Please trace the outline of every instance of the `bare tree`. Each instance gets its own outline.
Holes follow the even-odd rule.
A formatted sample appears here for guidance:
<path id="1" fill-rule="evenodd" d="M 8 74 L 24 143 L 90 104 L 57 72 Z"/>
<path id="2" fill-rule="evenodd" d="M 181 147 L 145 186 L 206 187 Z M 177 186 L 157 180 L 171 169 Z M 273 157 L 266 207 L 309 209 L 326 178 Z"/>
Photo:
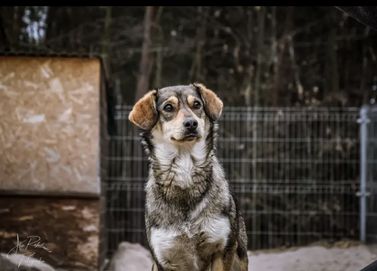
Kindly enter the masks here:
<path id="1" fill-rule="evenodd" d="M 196 33 L 195 42 L 196 40 L 196 47 L 194 55 L 189 77 L 191 78 L 191 81 L 201 81 L 204 79 L 203 76 L 203 67 L 202 63 L 203 57 L 203 48 L 205 43 L 207 26 L 207 15 L 208 11 L 207 8 L 203 7 L 197 7 L 198 12 L 198 16 L 200 25 L 198 25 Z"/>
<path id="2" fill-rule="evenodd" d="M 104 26 L 104 31 L 102 39 L 102 49 L 101 47 L 103 61 L 107 72 L 110 73 L 110 52 L 109 47 L 111 39 L 110 33 L 110 29 L 112 16 L 112 7 L 107 6 L 109 7 L 104 7 L 105 11 Z"/>
<path id="3" fill-rule="evenodd" d="M 161 86 L 162 75 L 163 59 L 163 46 L 164 39 L 163 30 L 160 24 L 160 19 L 162 15 L 163 9 L 163 7 L 160 7 L 157 12 L 155 21 L 156 29 L 158 33 L 157 36 L 155 44 L 156 43 L 158 47 L 158 48 L 156 52 L 156 56 L 155 65 L 156 69 L 154 79 L 154 86 Z"/>
<path id="4" fill-rule="evenodd" d="M 135 99 L 137 100 L 142 97 L 145 92 L 149 89 L 149 81 L 151 70 L 152 63 L 153 61 L 151 53 L 150 55 L 151 39 L 151 32 L 153 21 L 153 15 L 156 7 L 148 6 L 145 8 L 144 25 L 144 29 L 143 42 L 140 62 L 138 79 Z"/>

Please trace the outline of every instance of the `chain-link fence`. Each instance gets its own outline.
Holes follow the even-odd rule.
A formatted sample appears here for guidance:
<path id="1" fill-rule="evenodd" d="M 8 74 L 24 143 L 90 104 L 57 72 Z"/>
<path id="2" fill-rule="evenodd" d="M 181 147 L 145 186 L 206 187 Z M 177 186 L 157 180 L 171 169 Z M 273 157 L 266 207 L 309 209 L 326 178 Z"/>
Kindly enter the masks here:
<path id="1" fill-rule="evenodd" d="M 324 240 L 357 239 L 359 232 L 359 199 L 356 194 L 359 189 L 359 139 L 358 108 L 266 108 L 226 107 L 219 124 L 218 156 L 224 168 L 234 194 L 240 203 L 247 228 L 250 249 L 255 249 L 307 244 L 315 241 Z M 113 252 L 119 242 L 124 240 L 146 244 L 144 225 L 144 186 L 148 174 L 146 158 L 142 150 L 138 132 L 127 119 L 130 106 L 117 106 L 115 113 L 115 132 L 109 140 L 107 191 L 107 222 L 109 253 Z"/>

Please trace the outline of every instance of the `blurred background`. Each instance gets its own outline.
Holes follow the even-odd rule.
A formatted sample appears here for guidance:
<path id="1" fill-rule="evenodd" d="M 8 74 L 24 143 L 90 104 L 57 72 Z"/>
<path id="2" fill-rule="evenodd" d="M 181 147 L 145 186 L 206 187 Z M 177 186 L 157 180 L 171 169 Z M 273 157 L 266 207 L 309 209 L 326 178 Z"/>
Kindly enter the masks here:
<path id="1" fill-rule="evenodd" d="M 26 240 L 31 233 L 41 237 L 52 252 L 35 247 L 34 253 L 53 266 L 65 270 L 92 270 L 108 268 L 112 270 L 133 270 L 130 266 L 136 262 L 150 264 L 150 256 L 145 248 L 129 243 L 136 243 L 147 247 L 144 225 L 144 186 L 147 175 L 147 160 L 140 146 L 139 133 L 126 119 L 133 103 L 150 89 L 201 81 L 220 96 L 225 106 L 219 129 L 218 154 L 235 195 L 239 202 L 247 225 L 251 263 L 255 263 L 255 270 L 310 270 L 358 270 L 377 258 L 377 251 L 373 245 L 377 240 L 377 145 L 377 110 L 375 106 L 377 94 L 377 31 L 359 22 L 337 7 L 286 7 L 264 6 L 240 7 L 150 7 L 86 7 L 10 6 L 0 8 L 0 90 L 4 92 L 0 119 L 9 120 L 15 107 L 29 107 L 28 123 L 45 122 L 52 128 L 37 136 L 37 128 L 28 126 L 20 137 L 36 143 L 35 151 L 43 150 L 44 154 L 36 158 L 32 153 L 26 162 L 32 169 L 39 167 L 35 164 L 29 165 L 31 160 L 47 162 L 43 172 L 20 174 L 22 166 L 10 168 L 30 147 L 30 143 L 9 141 L 4 131 L 11 131 L 10 139 L 25 120 L 16 109 L 14 120 L 0 127 L 5 135 L 0 142 L 4 174 L 0 174 L 1 207 L 11 216 L 0 229 L 0 249 L 5 254 L 16 244 L 16 236 L 23 234 Z M 60 211 L 73 211 L 72 228 L 64 238 L 50 222 L 57 219 L 68 220 Z M 70 137 L 60 139 L 54 149 L 48 139 L 52 130 L 63 135 L 73 133 Z M 56 92 L 58 98 L 37 98 L 44 90 Z M 47 222 L 31 229 L 23 223 L 36 219 Z M 31 209 L 27 206 L 42 206 L 53 205 L 59 210 Z M 13 144 L 20 144 L 16 156 L 11 156 Z M 22 187 L 9 184 L 16 175 Z M 79 251 L 76 256 L 66 252 L 72 246 Z M 30 115 L 44 110 L 49 110 L 51 115 Z M 23 96 L 29 89 L 34 89 L 33 95 Z M 23 215 L 12 218 L 21 208 Z M 144 270 L 142 266 L 135 265 L 135 270 Z M 80 236 L 82 229 L 90 235 Z M 54 170 L 63 165 L 65 170 Z"/>
<path id="2" fill-rule="evenodd" d="M 376 66 L 376 32 L 334 7 L 143 7 L 1 7 L 0 36 L 0 48 L 3 52 L 48 53 L 75 55 L 101 55 L 107 70 L 115 103 L 130 104 L 148 88 L 202 81 L 219 93 L 226 105 L 243 106 L 295 106 L 299 105 L 312 106 L 324 105 L 333 106 L 359 106 L 364 103 L 374 103 L 377 89 Z"/>

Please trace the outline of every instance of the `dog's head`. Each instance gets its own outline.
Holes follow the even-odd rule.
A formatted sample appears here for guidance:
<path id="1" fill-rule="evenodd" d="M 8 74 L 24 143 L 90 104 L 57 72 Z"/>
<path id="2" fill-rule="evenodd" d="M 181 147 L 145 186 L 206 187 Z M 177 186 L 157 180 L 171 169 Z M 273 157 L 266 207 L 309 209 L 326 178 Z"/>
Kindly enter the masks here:
<path id="1" fill-rule="evenodd" d="M 163 88 L 157 91 L 155 90 L 150 91 L 135 104 L 129 115 L 129 120 L 134 124 L 140 128 L 147 131 L 151 131 L 152 135 L 160 138 L 171 143 L 179 145 L 193 143 L 204 137 L 209 128 L 210 124 L 219 118 L 222 112 L 223 104 L 219 97 L 212 91 L 202 84 L 196 83 L 185 86 L 175 86 Z"/>

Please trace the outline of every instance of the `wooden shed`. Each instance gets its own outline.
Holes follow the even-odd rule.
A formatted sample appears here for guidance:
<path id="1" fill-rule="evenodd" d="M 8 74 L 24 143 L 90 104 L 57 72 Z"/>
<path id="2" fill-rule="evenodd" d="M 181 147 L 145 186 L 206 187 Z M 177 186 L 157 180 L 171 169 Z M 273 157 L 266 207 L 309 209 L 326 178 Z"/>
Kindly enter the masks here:
<path id="1" fill-rule="evenodd" d="M 0 252 L 5 253 L 19 252 L 42 260 L 56 267 L 63 267 L 69 270 L 98 270 L 102 268 L 105 253 L 104 202 L 103 180 L 105 167 L 104 162 L 106 127 L 105 73 L 99 57 L 20 56 L 0 56 Z"/>

